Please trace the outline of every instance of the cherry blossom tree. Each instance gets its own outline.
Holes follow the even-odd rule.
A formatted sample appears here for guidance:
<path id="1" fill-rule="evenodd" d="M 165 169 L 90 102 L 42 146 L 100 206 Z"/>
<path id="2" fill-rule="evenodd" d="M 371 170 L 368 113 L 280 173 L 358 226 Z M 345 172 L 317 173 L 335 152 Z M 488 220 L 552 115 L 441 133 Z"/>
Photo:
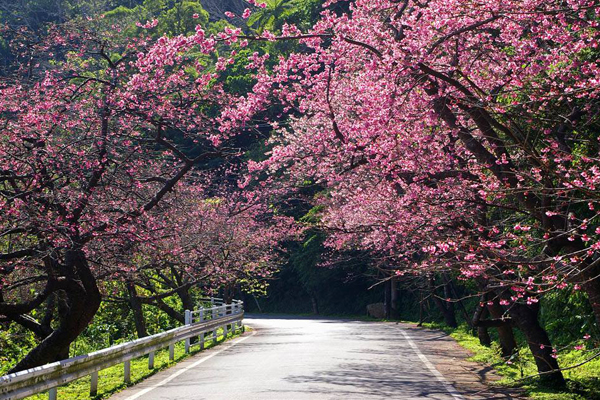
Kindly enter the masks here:
<path id="1" fill-rule="evenodd" d="M 135 243 L 156 241 L 156 226 L 161 223 L 153 213 L 165 198 L 189 184 L 187 178 L 196 167 L 238 152 L 227 145 L 234 134 L 220 125 L 219 108 L 230 101 L 215 81 L 228 64 L 227 59 L 214 56 L 217 38 L 207 36 L 199 26 L 191 36 L 122 39 L 116 34 L 95 32 L 88 26 L 72 24 L 54 28 L 44 41 L 35 43 L 14 42 L 23 54 L 20 72 L 0 81 L 0 315 L 1 321 L 17 323 L 37 333 L 40 343 L 12 369 L 17 371 L 54 361 L 68 355 L 69 345 L 90 322 L 98 309 L 102 297 L 98 282 L 111 276 L 116 271 L 134 268 L 110 257 Z M 47 305 L 50 321 L 58 308 L 59 318 L 51 325 L 31 316 L 34 309 Z M 150 21 L 142 26 L 151 30 L 158 21 Z M 189 156 L 191 147 L 195 149 L 195 156 Z"/>
<path id="2" fill-rule="evenodd" d="M 113 272 L 113 280 L 124 282 L 129 296 L 109 296 L 111 302 L 131 303 L 139 336 L 146 335 L 141 305 L 146 304 L 157 308 L 179 322 L 184 323 L 183 309 L 194 309 L 196 295 L 215 295 L 222 289 L 226 301 L 231 301 L 237 289 L 248 292 L 261 289 L 276 270 L 284 252 L 283 242 L 296 238 L 300 231 L 293 219 L 276 214 L 262 199 L 251 192 L 216 191 L 197 184 L 179 190 L 160 205 L 152 218 L 154 240 L 138 242 L 128 250 L 127 260 L 118 262 L 130 268 Z M 165 300 L 173 295 L 177 296 L 182 306 L 181 310 L 172 307 Z"/>
<path id="3" fill-rule="evenodd" d="M 358 0 L 350 5 L 351 13 L 338 15 L 324 8 L 321 20 L 306 34 L 291 26 L 284 27 L 281 38 L 267 32 L 253 40 L 300 40 L 308 50 L 282 59 L 270 75 L 263 68 L 265 56 L 254 55 L 260 77 L 254 91 L 228 118 L 249 122 L 249 110 L 260 110 L 274 93 L 297 118 L 280 136 L 269 160 L 256 168 L 283 169 L 298 182 L 311 176 L 331 189 L 325 221 L 334 230 L 333 245 L 348 243 L 379 249 L 406 260 L 420 250 L 420 262 L 405 262 L 406 269 L 428 271 L 450 268 L 482 284 L 516 321 L 527 336 L 540 371 L 549 382 L 564 384 L 545 331 L 536 323 L 539 298 L 546 291 L 570 287 L 584 289 L 600 324 L 600 264 L 597 222 L 598 140 L 598 3 L 589 0 L 476 2 L 469 0 L 433 1 L 389 0 Z"/>

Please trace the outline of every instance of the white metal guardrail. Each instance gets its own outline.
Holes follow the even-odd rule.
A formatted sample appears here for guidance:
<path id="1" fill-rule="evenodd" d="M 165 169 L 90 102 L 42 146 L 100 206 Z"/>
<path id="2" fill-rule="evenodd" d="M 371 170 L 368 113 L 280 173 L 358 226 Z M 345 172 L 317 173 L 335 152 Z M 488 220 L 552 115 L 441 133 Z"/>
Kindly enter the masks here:
<path id="1" fill-rule="evenodd" d="M 130 360 L 148 355 L 148 368 L 154 369 L 154 355 L 156 351 L 168 347 L 170 360 L 174 360 L 174 346 L 176 342 L 185 341 L 185 350 L 187 354 L 190 350 L 192 337 L 198 337 L 198 341 L 194 344 L 204 348 L 206 333 L 212 334 L 212 339 L 216 341 L 218 328 L 222 328 L 225 338 L 230 331 L 234 332 L 238 329 L 243 329 L 243 301 L 234 300 L 231 304 L 225 304 L 222 299 L 213 298 L 200 300 L 211 302 L 211 307 L 185 311 L 185 325 L 171 330 L 83 355 L 0 377 L 0 400 L 17 400 L 49 390 L 49 400 L 57 400 L 57 387 L 89 375 L 91 375 L 90 396 L 96 396 L 98 385 L 98 372 L 102 370 L 121 363 L 124 365 L 124 379 L 125 383 L 130 383 Z"/>

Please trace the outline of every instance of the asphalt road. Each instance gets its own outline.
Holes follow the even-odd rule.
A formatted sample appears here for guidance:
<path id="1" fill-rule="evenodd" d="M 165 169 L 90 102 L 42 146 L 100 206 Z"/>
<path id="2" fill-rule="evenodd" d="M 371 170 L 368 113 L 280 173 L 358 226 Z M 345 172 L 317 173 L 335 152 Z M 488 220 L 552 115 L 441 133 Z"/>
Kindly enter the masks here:
<path id="1" fill-rule="evenodd" d="M 110 400 L 238 400 L 366 399 L 416 399 L 457 400 L 463 398 L 444 378 L 420 348 L 433 345 L 396 324 L 337 320 L 276 317 L 253 317 L 244 321 L 256 331 L 190 358 L 170 369 L 160 372 L 142 383 L 113 396 Z"/>

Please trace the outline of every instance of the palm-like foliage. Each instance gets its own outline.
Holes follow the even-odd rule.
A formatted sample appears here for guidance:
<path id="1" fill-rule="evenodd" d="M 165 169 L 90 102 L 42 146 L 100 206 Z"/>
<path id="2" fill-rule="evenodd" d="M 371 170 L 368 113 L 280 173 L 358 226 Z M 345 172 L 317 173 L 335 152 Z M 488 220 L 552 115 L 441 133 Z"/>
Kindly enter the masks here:
<path id="1" fill-rule="evenodd" d="M 270 31 L 275 31 L 277 22 L 285 18 L 294 12 L 298 7 L 302 5 L 303 0 L 263 0 L 267 7 L 255 10 L 248 20 L 247 25 L 256 29 L 259 33 L 266 29 Z"/>

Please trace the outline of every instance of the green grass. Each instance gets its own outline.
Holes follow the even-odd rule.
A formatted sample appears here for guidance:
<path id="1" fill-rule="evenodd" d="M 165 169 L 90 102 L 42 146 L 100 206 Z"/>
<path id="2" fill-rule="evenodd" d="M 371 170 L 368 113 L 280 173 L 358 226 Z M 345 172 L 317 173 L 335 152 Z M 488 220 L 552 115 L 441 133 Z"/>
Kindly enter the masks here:
<path id="1" fill-rule="evenodd" d="M 542 386 L 535 375 L 537 371 L 533 358 L 528 348 L 521 342 L 518 353 L 508 362 L 500 356 L 499 346 L 495 341 L 491 347 L 482 346 L 477 338 L 464 325 L 454 329 L 440 324 L 430 323 L 424 323 L 425 328 L 438 329 L 445 331 L 463 347 L 470 351 L 474 355 L 468 360 L 492 366 L 503 379 L 494 384 L 509 387 L 522 387 L 532 399 L 541 400 L 600 400 L 600 358 L 595 359 L 579 367 L 563 371 L 564 376 L 567 381 L 568 391 L 559 391 Z M 595 351 L 577 350 L 565 350 L 559 352 L 558 362 L 560 366 L 564 368 L 581 363 L 593 355 Z M 584 343 L 574 343 L 573 345 Z"/>
<path id="2" fill-rule="evenodd" d="M 75 400 L 92 399 L 97 400 L 104 399 L 115 393 L 140 382 L 159 371 L 163 370 L 172 366 L 184 359 L 202 351 L 199 345 L 193 343 L 189 354 L 185 353 L 184 342 L 180 342 L 175 345 L 175 354 L 174 361 L 170 361 L 168 348 L 160 350 L 155 353 L 154 365 L 155 369 L 148 369 L 148 355 L 131 361 L 131 384 L 124 384 L 124 368 L 122 363 L 103 370 L 99 372 L 98 393 L 95 397 L 90 397 L 89 393 L 90 387 L 90 376 L 85 377 L 58 388 L 58 399 L 63 400 Z M 225 340 L 240 336 L 239 332 L 232 336 L 230 331 L 226 339 L 223 336 L 223 330 L 219 328 L 217 340 L 213 341 L 211 336 L 206 336 L 205 349 L 208 349 L 217 345 Z M 45 392 L 33 396 L 27 397 L 27 400 L 47 400 L 49 395 Z"/>

